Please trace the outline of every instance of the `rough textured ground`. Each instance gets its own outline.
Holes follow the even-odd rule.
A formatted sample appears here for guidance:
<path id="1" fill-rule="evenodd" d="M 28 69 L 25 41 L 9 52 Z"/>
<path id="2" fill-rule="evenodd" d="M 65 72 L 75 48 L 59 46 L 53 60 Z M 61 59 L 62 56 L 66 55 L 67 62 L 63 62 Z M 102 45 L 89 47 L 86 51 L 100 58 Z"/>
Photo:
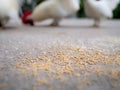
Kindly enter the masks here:
<path id="1" fill-rule="evenodd" d="M 101 28 L 94 28 L 90 26 L 94 23 L 90 20 L 84 19 L 82 20 L 63 20 L 60 25 L 60 27 L 53 27 L 45 26 L 49 24 L 49 21 L 41 23 L 37 23 L 35 27 L 25 26 L 20 26 L 13 28 L 9 28 L 5 30 L 0 30 L 0 90 L 120 90 L 120 20 L 115 20 L 105 21 L 101 23 Z"/>

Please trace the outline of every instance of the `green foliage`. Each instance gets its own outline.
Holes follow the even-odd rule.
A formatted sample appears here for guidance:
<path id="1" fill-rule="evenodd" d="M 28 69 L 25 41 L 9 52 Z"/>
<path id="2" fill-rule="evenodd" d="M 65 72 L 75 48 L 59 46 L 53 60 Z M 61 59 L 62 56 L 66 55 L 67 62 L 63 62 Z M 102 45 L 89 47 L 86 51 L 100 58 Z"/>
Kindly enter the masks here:
<path id="1" fill-rule="evenodd" d="M 30 5 L 26 3 L 24 3 L 23 7 L 22 5 L 23 12 L 29 10 L 33 11 L 32 10 L 32 9 L 31 5 Z"/>
<path id="2" fill-rule="evenodd" d="M 83 2 L 84 1 L 81 1 L 80 6 L 81 6 L 79 11 L 77 12 L 77 16 L 80 17 L 85 17 L 84 9 Z"/>
<path id="3" fill-rule="evenodd" d="M 117 18 L 115 19 L 120 18 L 120 3 L 116 9 L 115 9 L 113 13 L 114 13 L 114 17 L 112 18 Z"/>
<path id="4" fill-rule="evenodd" d="M 36 0 L 36 4 L 38 4 L 44 1 L 45 0 Z"/>

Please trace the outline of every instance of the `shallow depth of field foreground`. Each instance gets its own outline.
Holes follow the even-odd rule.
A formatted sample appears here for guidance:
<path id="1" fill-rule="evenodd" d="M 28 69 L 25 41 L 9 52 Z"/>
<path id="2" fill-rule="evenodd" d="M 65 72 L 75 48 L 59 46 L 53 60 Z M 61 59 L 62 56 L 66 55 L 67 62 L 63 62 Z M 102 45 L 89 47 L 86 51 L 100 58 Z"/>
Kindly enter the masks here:
<path id="1" fill-rule="evenodd" d="M 52 27 L 46 26 L 50 22 L 37 23 L 35 27 L 27 26 L 20 26 L 17 28 L 9 28 L 5 30 L 0 30 L 0 90 L 120 90 L 120 20 L 107 20 L 101 23 L 100 28 L 91 27 L 93 23 L 92 20 L 86 19 L 76 19 L 78 20 L 70 19 L 62 20 L 62 21 L 59 27 Z"/>

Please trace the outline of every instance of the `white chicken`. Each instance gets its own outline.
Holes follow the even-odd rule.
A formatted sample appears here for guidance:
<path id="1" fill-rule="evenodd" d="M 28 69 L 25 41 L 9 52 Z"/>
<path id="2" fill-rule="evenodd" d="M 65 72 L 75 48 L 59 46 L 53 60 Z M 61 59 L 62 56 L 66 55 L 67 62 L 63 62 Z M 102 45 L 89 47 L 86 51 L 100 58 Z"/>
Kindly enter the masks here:
<path id="1" fill-rule="evenodd" d="M 83 0 L 85 12 L 87 16 L 93 18 L 95 22 L 94 25 L 95 27 L 99 27 L 100 24 L 100 20 L 108 18 L 112 18 L 113 16 L 113 11 L 116 7 L 120 1 L 118 0 Z"/>
<path id="2" fill-rule="evenodd" d="M 36 7 L 33 11 L 31 15 L 26 14 L 24 14 L 28 16 L 23 16 L 23 23 L 25 24 L 29 24 L 33 25 L 32 22 L 34 21 L 38 22 L 36 21 L 41 21 L 51 18 L 54 20 L 52 24 L 50 25 L 55 26 L 56 26 L 60 23 L 59 22 L 61 19 L 70 15 L 77 12 L 79 9 L 79 0 L 47 0 L 43 2 Z"/>
<path id="3" fill-rule="evenodd" d="M 16 20 L 14 21 L 20 24 L 20 19 L 18 14 L 19 12 L 19 6 L 17 0 L 0 0 L 0 27 L 4 27 L 9 20 L 11 19 Z"/>

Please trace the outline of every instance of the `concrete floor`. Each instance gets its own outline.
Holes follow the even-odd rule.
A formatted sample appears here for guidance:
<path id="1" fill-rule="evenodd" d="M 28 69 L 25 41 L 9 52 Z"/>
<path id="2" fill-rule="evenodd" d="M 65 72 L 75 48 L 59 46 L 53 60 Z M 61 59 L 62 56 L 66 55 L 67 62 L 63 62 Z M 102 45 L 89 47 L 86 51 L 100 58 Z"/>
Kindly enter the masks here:
<path id="1" fill-rule="evenodd" d="M 10 69 L 10 66 L 13 70 L 15 68 L 15 64 L 20 61 L 17 57 L 19 56 L 23 57 L 25 56 L 27 51 L 31 49 L 31 56 L 37 56 L 39 51 L 39 53 L 46 48 L 57 45 L 73 45 L 86 48 L 94 48 L 108 50 L 116 51 L 120 51 L 120 21 L 118 20 L 111 20 L 103 21 L 100 28 L 94 28 L 90 26 L 93 24 L 92 20 L 85 19 L 79 20 L 68 20 L 70 19 L 61 21 L 60 26 L 58 27 L 53 27 L 45 26 L 49 24 L 49 21 L 48 21 L 41 23 L 36 23 L 36 27 L 26 26 L 19 26 L 14 28 L 10 28 L 5 30 L 0 30 L 0 90 L 35 90 L 35 88 L 33 88 L 34 82 L 34 78 L 31 76 L 27 78 L 23 75 Z M 119 79 L 115 81 L 119 83 L 119 86 L 115 87 L 113 87 L 109 84 L 113 81 L 104 76 L 100 76 L 102 77 L 93 77 L 100 81 L 95 84 L 88 86 L 84 86 L 84 84 L 82 83 L 77 83 L 74 78 L 70 80 L 71 84 L 58 83 L 57 81 L 54 81 L 52 85 L 53 85 L 53 90 L 57 90 L 58 88 L 56 87 L 62 87 L 63 90 L 120 90 L 120 76 Z M 51 90 L 48 86 L 40 85 L 39 87 L 39 84 L 36 90 Z M 82 89 L 76 89 L 77 85 L 78 86 L 82 87 Z M 120 69 L 120 65 L 116 67 Z"/>

